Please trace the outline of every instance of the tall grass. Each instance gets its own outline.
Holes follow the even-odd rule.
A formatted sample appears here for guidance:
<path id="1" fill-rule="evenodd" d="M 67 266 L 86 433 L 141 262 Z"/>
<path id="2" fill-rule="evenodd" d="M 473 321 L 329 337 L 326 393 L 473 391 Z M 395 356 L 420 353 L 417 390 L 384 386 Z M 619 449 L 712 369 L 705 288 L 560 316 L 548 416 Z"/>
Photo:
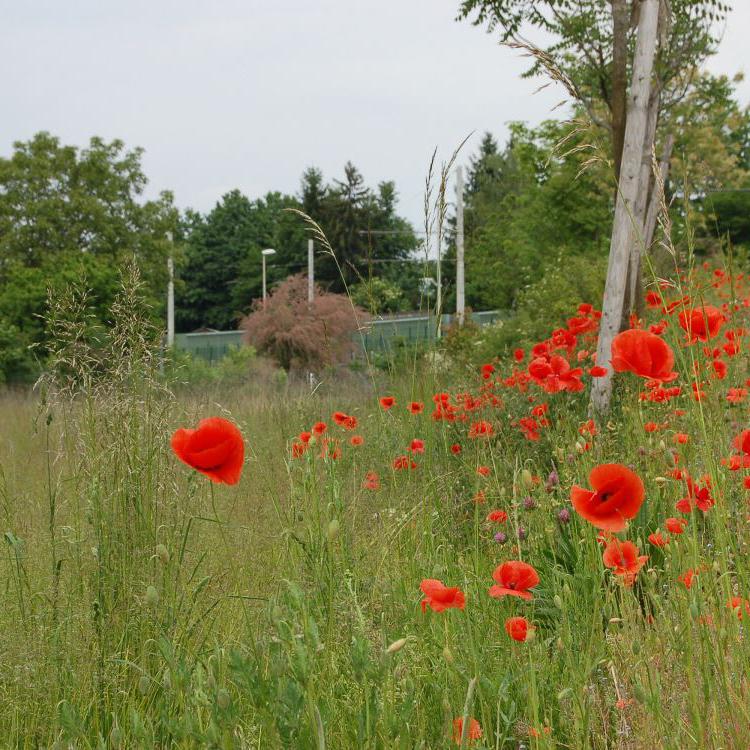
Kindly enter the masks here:
<path id="1" fill-rule="evenodd" d="M 487 384 L 472 369 L 442 374 L 425 367 L 383 383 L 341 389 L 334 380 L 315 389 L 262 393 L 215 385 L 203 392 L 176 390 L 161 379 L 153 339 L 139 314 L 138 280 L 126 277 L 110 332 L 90 336 L 84 297 L 72 293 L 53 313 L 58 326 L 50 376 L 34 394 L 6 394 L 0 401 L 0 510 L 5 536 L 0 617 L 0 734 L 3 746 L 22 748 L 434 748 L 451 746 L 454 719 L 476 717 L 484 733 L 479 741 L 459 736 L 458 743 L 485 748 L 740 748 L 749 746 L 747 621 L 725 605 L 731 596 L 750 595 L 747 498 L 741 475 L 721 464 L 735 435 L 747 425 L 747 402 L 728 405 L 725 391 L 748 378 L 745 340 L 725 379 L 706 381 L 701 402 L 690 398 L 693 362 L 702 361 L 701 347 L 683 347 L 676 325 L 666 334 L 677 352 L 684 395 L 669 404 L 641 401 L 636 376 L 621 377 L 616 410 L 595 437 L 581 436 L 587 395 L 496 387 L 500 400 L 451 423 L 430 418 L 433 393 L 480 392 Z M 595 531 L 568 507 L 571 484 L 585 484 L 591 466 L 612 461 L 630 464 L 646 483 L 647 500 L 626 534 L 650 559 L 631 589 L 605 570 Z M 215 486 L 174 459 L 168 447 L 172 430 L 209 415 L 226 415 L 241 427 L 249 454 L 241 483 L 235 487 Z M 693 510 L 685 533 L 660 550 L 647 542 L 684 494 L 684 484 L 669 477 L 676 463 L 694 476 L 710 475 L 717 505 L 706 514 Z M 328 426 L 341 445 L 340 459 L 320 458 L 316 445 L 294 460 L 289 447 L 297 434 L 338 409 L 357 416 L 363 446 L 349 446 L 347 432 Z M 542 578 L 532 603 L 487 596 L 495 566 L 511 558 L 531 562 Z M 466 592 L 466 609 L 422 613 L 419 586 L 423 578 L 437 578 Z M 548 403 L 550 424 L 535 443 L 524 438 L 515 422 L 530 409 L 529 396 Z M 516 644 L 503 630 L 507 616 L 525 615 L 536 627 L 534 640 Z M 415 437 L 426 442 L 413 470 L 392 468 Z M 467 426 L 479 417 L 493 422 L 492 439 L 468 440 Z M 492 508 L 505 508 L 510 518 L 501 527 L 484 519 Z M 728 293 L 702 284 L 683 290 L 695 297 Z M 367 471 L 379 472 L 380 490 L 362 487 Z M 725 328 L 745 325 L 746 308 L 737 308 Z M 691 589 L 677 581 L 688 568 L 700 571 Z M 412 400 L 426 403 L 425 413 L 413 416 L 404 408 Z M 384 412 L 376 396 L 395 395 L 396 407 Z M 648 420 L 663 425 L 659 432 L 644 432 Z M 677 432 L 690 436 L 686 445 L 673 442 Z M 479 465 L 491 467 L 488 478 L 476 473 Z M 512 364 L 495 363 L 505 376 Z"/>

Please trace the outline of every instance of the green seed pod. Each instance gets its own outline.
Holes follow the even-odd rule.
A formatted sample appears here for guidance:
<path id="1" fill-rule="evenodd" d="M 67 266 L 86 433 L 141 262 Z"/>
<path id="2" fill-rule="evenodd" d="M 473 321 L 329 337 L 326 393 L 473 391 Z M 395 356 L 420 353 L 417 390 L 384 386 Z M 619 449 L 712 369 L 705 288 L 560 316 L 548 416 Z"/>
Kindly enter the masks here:
<path id="1" fill-rule="evenodd" d="M 154 608 L 158 605 L 159 601 L 159 594 L 157 590 L 153 585 L 149 585 L 146 590 L 145 601 L 149 607 Z"/>
<path id="2" fill-rule="evenodd" d="M 647 698 L 646 693 L 640 683 L 636 683 L 633 687 L 633 695 L 638 702 L 642 704 L 646 702 Z"/>
<path id="3" fill-rule="evenodd" d="M 573 695 L 573 691 L 570 687 L 566 687 L 560 691 L 557 695 L 558 702 L 561 702 Z"/>
<path id="4" fill-rule="evenodd" d="M 333 541 L 338 535 L 340 530 L 340 524 L 338 519 L 332 519 L 328 525 L 328 529 L 327 533 L 329 541 Z"/>
<path id="5" fill-rule="evenodd" d="M 149 691 L 151 684 L 150 678 L 146 675 L 142 675 L 139 679 L 138 684 L 138 690 L 140 694 L 145 696 Z"/>
<path id="6" fill-rule="evenodd" d="M 158 557 L 162 564 L 166 566 L 169 562 L 170 558 L 169 552 L 166 546 L 162 544 L 158 544 L 155 549 L 157 557 Z"/>
<path id="7" fill-rule="evenodd" d="M 561 597 L 557 594 L 555 594 L 553 598 L 554 603 L 555 605 L 558 609 L 562 609 L 563 607 L 563 603 Z"/>
<path id="8" fill-rule="evenodd" d="M 392 654 L 397 652 L 401 650 L 405 646 L 407 642 L 407 638 L 402 638 L 397 640 L 390 644 L 386 650 L 386 654 Z"/>
<path id="9" fill-rule="evenodd" d="M 223 688 L 218 691 L 216 700 L 218 707 L 222 710 L 226 710 L 230 707 L 231 703 L 231 697 L 229 693 L 226 689 Z"/>
<path id="10" fill-rule="evenodd" d="M 693 618 L 697 620 L 700 615 L 700 609 L 698 605 L 697 601 L 693 600 L 690 605 L 690 613 Z"/>
<path id="11" fill-rule="evenodd" d="M 110 747 L 114 750 L 120 747 L 122 740 L 122 733 L 118 725 L 112 727 L 110 734 L 109 741 Z"/>
<path id="12" fill-rule="evenodd" d="M 531 472 L 526 468 L 521 471 L 521 480 L 523 485 L 527 488 L 533 487 L 533 478 Z"/>

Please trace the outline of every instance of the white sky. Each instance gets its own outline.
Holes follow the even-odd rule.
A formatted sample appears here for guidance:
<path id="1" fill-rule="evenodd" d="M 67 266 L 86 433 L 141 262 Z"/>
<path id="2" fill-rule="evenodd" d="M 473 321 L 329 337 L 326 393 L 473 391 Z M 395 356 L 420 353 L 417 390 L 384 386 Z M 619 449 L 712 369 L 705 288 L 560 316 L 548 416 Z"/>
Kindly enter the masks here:
<path id="1" fill-rule="evenodd" d="M 476 132 L 464 151 L 464 160 L 473 152 L 483 131 L 491 130 L 502 143 L 510 120 L 541 121 L 562 98 L 562 91 L 550 89 L 534 94 L 541 82 L 519 78 L 527 63 L 517 52 L 501 47 L 481 28 L 454 21 L 460 0 L 91 0 L 0 0 L 0 70 L 3 104 L 0 119 L 0 154 L 8 155 L 12 143 L 47 129 L 67 143 L 83 145 L 92 134 L 146 148 L 143 165 L 150 181 L 149 194 L 172 188 L 179 206 L 209 210 L 223 193 L 237 187 L 253 199 L 272 189 L 296 193 L 302 171 L 311 164 L 321 168 L 327 178 L 342 176 L 344 162 L 352 159 L 371 185 L 382 179 L 395 179 L 400 195 L 400 211 L 419 227 L 421 223 L 424 180 L 430 155 L 436 146 L 445 158 L 470 131 Z M 750 0 L 735 0 L 720 53 L 709 65 L 712 71 L 733 74 L 749 66 Z M 740 88 L 742 103 L 750 101 L 750 81 Z"/>

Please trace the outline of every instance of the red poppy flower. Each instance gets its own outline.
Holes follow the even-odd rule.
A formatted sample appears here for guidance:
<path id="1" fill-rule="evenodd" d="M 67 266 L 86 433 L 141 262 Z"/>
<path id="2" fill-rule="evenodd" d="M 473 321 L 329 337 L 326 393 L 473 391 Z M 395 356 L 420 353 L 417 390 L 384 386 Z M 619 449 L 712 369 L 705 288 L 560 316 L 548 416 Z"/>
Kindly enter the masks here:
<path id="1" fill-rule="evenodd" d="M 313 425 L 312 430 L 312 434 L 319 436 L 323 434 L 327 429 L 327 425 L 323 422 L 318 422 Z"/>
<path id="2" fill-rule="evenodd" d="M 410 457 L 406 455 L 402 455 L 395 458 L 393 462 L 393 468 L 397 470 L 413 469 L 417 468 L 417 464 Z"/>
<path id="3" fill-rule="evenodd" d="M 394 397 L 390 396 L 384 396 L 379 399 L 379 403 L 384 410 L 389 410 L 395 405 L 396 401 Z"/>
<path id="4" fill-rule="evenodd" d="M 478 721 L 472 717 L 469 722 L 469 728 L 467 734 L 469 741 L 473 741 L 482 737 L 482 730 Z M 453 742 L 458 745 L 461 745 L 463 730 L 463 717 L 457 717 L 453 723 Z"/>
<path id="5" fill-rule="evenodd" d="M 611 351 L 612 357 L 612 367 L 617 372 L 632 372 L 637 375 L 652 380 L 668 382 L 674 379 L 677 375 L 673 372 L 674 356 L 672 349 L 662 338 L 650 332 L 638 329 L 632 329 L 621 332 L 614 338 Z"/>
<path id="6" fill-rule="evenodd" d="M 685 480 L 688 494 L 676 503 L 675 507 L 679 512 L 687 514 L 691 512 L 692 507 L 696 507 L 704 513 L 711 509 L 715 503 L 715 499 L 712 497 L 710 485 L 707 481 L 702 485 L 695 482 L 688 476 Z"/>
<path id="7" fill-rule="evenodd" d="M 664 536 L 661 532 L 650 533 L 648 537 L 648 542 L 657 547 L 663 547 L 667 546 L 669 542 L 669 538 Z"/>
<path id="8" fill-rule="evenodd" d="M 472 424 L 469 431 L 468 436 L 471 440 L 482 437 L 490 438 L 494 433 L 493 425 L 490 422 L 482 420 Z"/>
<path id="9" fill-rule="evenodd" d="M 481 370 L 482 378 L 486 380 L 490 378 L 495 371 L 495 367 L 491 364 L 483 364 Z"/>
<path id="10" fill-rule="evenodd" d="M 171 446 L 178 459 L 205 475 L 214 482 L 234 485 L 240 480 L 244 459 L 244 443 L 240 430 L 231 422 L 218 416 L 201 420 L 196 429 L 177 429 L 171 439 Z"/>
<path id="11" fill-rule="evenodd" d="M 453 455 L 457 455 L 461 453 L 462 448 L 461 448 L 460 444 L 453 444 L 450 446 L 450 450 Z"/>
<path id="12" fill-rule="evenodd" d="M 477 474 L 481 476 L 486 477 L 490 475 L 491 471 L 490 467 L 482 465 L 481 465 L 476 469 Z"/>
<path id="13" fill-rule="evenodd" d="M 750 601 L 747 600 L 740 597 L 734 596 L 727 602 L 726 607 L 735 611 L 738 619 L 742 620 L 744 615 L 750 615 Z"/>
<path id="14" fill-rule="evenodd" d="M 729 388 L 727 394 L 727 401 L 732 404 L 736 404 L 740 403 L 747 397 L 748 393 L 747 389 L 743 388 Z"/>
<path id="15" fill-rule="evenodd" d="M 363 488 L 371 490 L 376 490 L 380 488 L 380 484 L 379 477 L 377 473 L 373 471 L 366 472 L 365 478 L 363 482 Z"/>
<path id="16" fill-rule="evenodd" d="M 308 444 L 311 439 L 312 435 L 312 433 L 311 432 L 303 431 L 298 436 L 300 441 L 305 444 Z"/>
<path id="17" fill-rule="evenodd" d="M 540 580 L 536 570 L 530 565 L 521 561 L 508 561 L 497 567 L 493 573 L 493 579 L 498 583 L 490 588 L 489 595 L 495 598 L 499 598 L 507 595 L 520 597 L 525 600 L 530 600 L 534 597 L 529 590 L 537 586 Z"/>
<path id="18" fill-rule="evenodd" d="M 508 618 L 505 623 L 505 630 L 512 639 L 519 642 L 525 642 L 534 629 L 534 627 L 529 624 L 525 617 L 514 617 Z"/>
<path id="19" fill-rule="evenodd" d="M 421 602 L 422 611 L 425 612 L 428 605 L 434 612 L 440 612 L 451 608 L 464 609 L 465 605 L 465 594 L 457 587 L 446 587 L 440 580 L 432 579 L 424 579 L 421 583 L 420 588 L 426 597 Z"/>
<path id="20" fill-rule="evenodd" d="M 750 455 L 750 430 L 744 430 L 734 438 L 733 445 L 737 450 L 746 455 Z"/>
<path id="21" fill-rule="evenodd" d="M 693 586 L 695 576 L 697 575 L 698 571 L 693 569 L 689 569 L 676 579 L 679 581 L 689 590 Z"/>
<path id="22" fill-rule="evenodd" d="M 420 439 L 413 439 L 410 444 L 410 452 L 424 454 L 424 441 Z"/>
<path id="23" fill-rule="evenodd" d="M 666 519 L 665 524 L 666 527 L 669 532 L 675 535 L 681 535 L 684 531 L 687 524 L 687 519 L 671 517 Z"/>
<path id="24" fill-rule="evenodd" d="M 653 291 L 649 291 L 646 295 L 646 303 L 648 307 L 653 308 L 658 308 L 662 306 L 662 300 L 661 295 L 657 292 Z"/>
<path id="25" fill-rule="evenodd" d="M 492 510 L 488 515 L 486 520 L 491 522 L 504 523 L 506 522 L 508 517 L 506 512 L 502 510 Z"/>
<path id="26" fill-rule="evenodd" d="M 631 541 L 624 541 L 614 538 L 607 545 L 603 554 L 603 561 L 605 566 L 613 569 L 614 574 L 622 577 L 626 586 L 632 586 L 639 571 L 649 556 L 639 556 L 637 547 Z"/>
<path id="27" fill-rule="evenodd" d="M 517 348 L 519 349 L 515 349 L 513 353 L 514 359 L 518 362 L 522 361 L 525 357 L 525 353 L 523 349 Z"/>
<path id="28" fill-rule="evenodd" d="M 350 438 L 350 444 L 355 447 L 361 446 L 364 442 L 363 436 L 359 435 L 355 435 Z"/>
<path id="29" fill-rule="evenodd" d="M 607 368 L 598 365 L 589 369 L 589 373 L 591 377 L 597 378 L 605 376 L 608 372 Z"/>
<path id="30" fill-rule="evenodd" d="M 333 421 L 338 425 L 348 430 L 352 430 L 356 428 L 358 423 L 356 417 L 348 415 L 342 412 L 335 412 L 332 416 Z"/>
<path id="31" fill-rule="evenodd" d="M 589 481 L 594 490 L 573 486 L 571 490 L 571 501 L 576 511 L 597 528 L 614 532 L 624 530 L 627 521 L 636 516 L 644 500 L 645 492 L 641 479 L 631 470 L 621 464 L 603 464 L 593 468 L 589 475 Z"/>
<path id="32" fill-rule="evenodd" d="M 423 412 L 424 408 L 424 404 L 420 402 L 411 402 L 408 407 L 411 414 L 418 414 Z"/>
<path id="33" fill-rule="evenodd" d="M 703 307 L 695 308 L 681 312 L 678 317 L 680 327 L 684 329 L 689 337 L 691 342 L 700 341 L 704 342 L 718 335 L 725 318 L 721 311 L 717 308 L 713 306 L 708 305 Z"/>

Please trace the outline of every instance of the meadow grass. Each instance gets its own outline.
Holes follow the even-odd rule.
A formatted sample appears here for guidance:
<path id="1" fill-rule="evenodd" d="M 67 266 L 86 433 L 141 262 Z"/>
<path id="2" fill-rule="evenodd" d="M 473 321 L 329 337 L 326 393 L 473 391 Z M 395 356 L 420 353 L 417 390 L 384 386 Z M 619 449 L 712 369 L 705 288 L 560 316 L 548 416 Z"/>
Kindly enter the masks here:
<path id="1" fill-rule="evenodd" d="M 666 332 L 675 349 L 684 393 L 668 403 L 638 400 L 644 383 L 633 374 L 620 377 L 613 413 L 586 435 L 586 393 L 554 393 L 497 385 L 492 392 L 474 367 L 438 373 L 424 365 L 394 378 L 340 382 L 333 376 L 312 392 L 299 387 L 260 388 L 253 385 L 188 389 L 163 383 L 134 317 L 126 313 L 105 357 L 90 363 L 71 334 L 54 362 L 60 376 L 35 393 L 8 393 L 0 397 L 0 497 L 5 551 L 1 565 L 4 600 L 0 615 L 0 746 L 19 748 L 438 748 L 454 746 L 454 720 L 475 717 L 483 729 L 481 739 L 457 738 L 457 744 L 479 748 L 740 748 L 750 746 L 746 620 L 726 602 L 750 595 L 747 498 L 741 475 L 721 463 L 747 421 L 747 402 L 728 404 L 725 393 L 748 378 L 745 340 L 725 379 L 700 378 L 706 398 L 691 399 L 692 362 L 703 363 L 702 345 L 683 347 L 677 325 Z M 650 557 L 631 588 L 604 566 L 596 530 L 569 508 L 571 485 L 588 486 L 588 470 L 605 461 L 630 465 L 646 484 L 646 501 L 625 535 Z M 176 460 L 168 444 L 173 431 L 208 416 L 230 417 L 245 437 L 248 456 L 240 484 L 216 485 Z M 714 508 L 689 513 L 685 532 L 660 549 L 647 542 L 685 495 L 685 482 L 673 478 L 675 467 L 710 477 Z M 541 577 L 532 601 L 489 598 L 493 570 L 506 559 L 530 562 Z M 422 612 L 420 582 L 433 577 L 466 592 L 466 608 Z M 475 394 L 497 393 L 454 421 L 432 419 L 434 393 Z M 291 457 L 295 437 L 321 419 L 340 444 L 340 458 L 322 458 L 314 438 L 302 456 Z M 517 421 L 542 402 L 549 407 L 538 441 L 524 438 Z M 337 410 L 356 416 L 363 445 L 356 447 L 330 417 Z M 533 640 L 511 641 L 503 623 L 518 614 L 535 626 Z M 393 468 L 415 437 L 426 444 L 413 469 Z M 492 437 L 469 440 L 467 430 L 479 418 L 492 422 Z M 688 569 L 699 571 L 690 590 L 677 580 Z M 485 520 L 492 508 L 508 512 L 503 525 Z M 745 312 L 740 306 L 724 328 L 740 328 Z M 378 473 L 379 489 L 362 486 L 369 471 Z M 496 362 L 491 382 L 514 366 Z M 393 409 L 381 409 L 378 395 L 396 398 Z M 408 413 L 409 401 L 424 402 L 423 414 Z"/>

